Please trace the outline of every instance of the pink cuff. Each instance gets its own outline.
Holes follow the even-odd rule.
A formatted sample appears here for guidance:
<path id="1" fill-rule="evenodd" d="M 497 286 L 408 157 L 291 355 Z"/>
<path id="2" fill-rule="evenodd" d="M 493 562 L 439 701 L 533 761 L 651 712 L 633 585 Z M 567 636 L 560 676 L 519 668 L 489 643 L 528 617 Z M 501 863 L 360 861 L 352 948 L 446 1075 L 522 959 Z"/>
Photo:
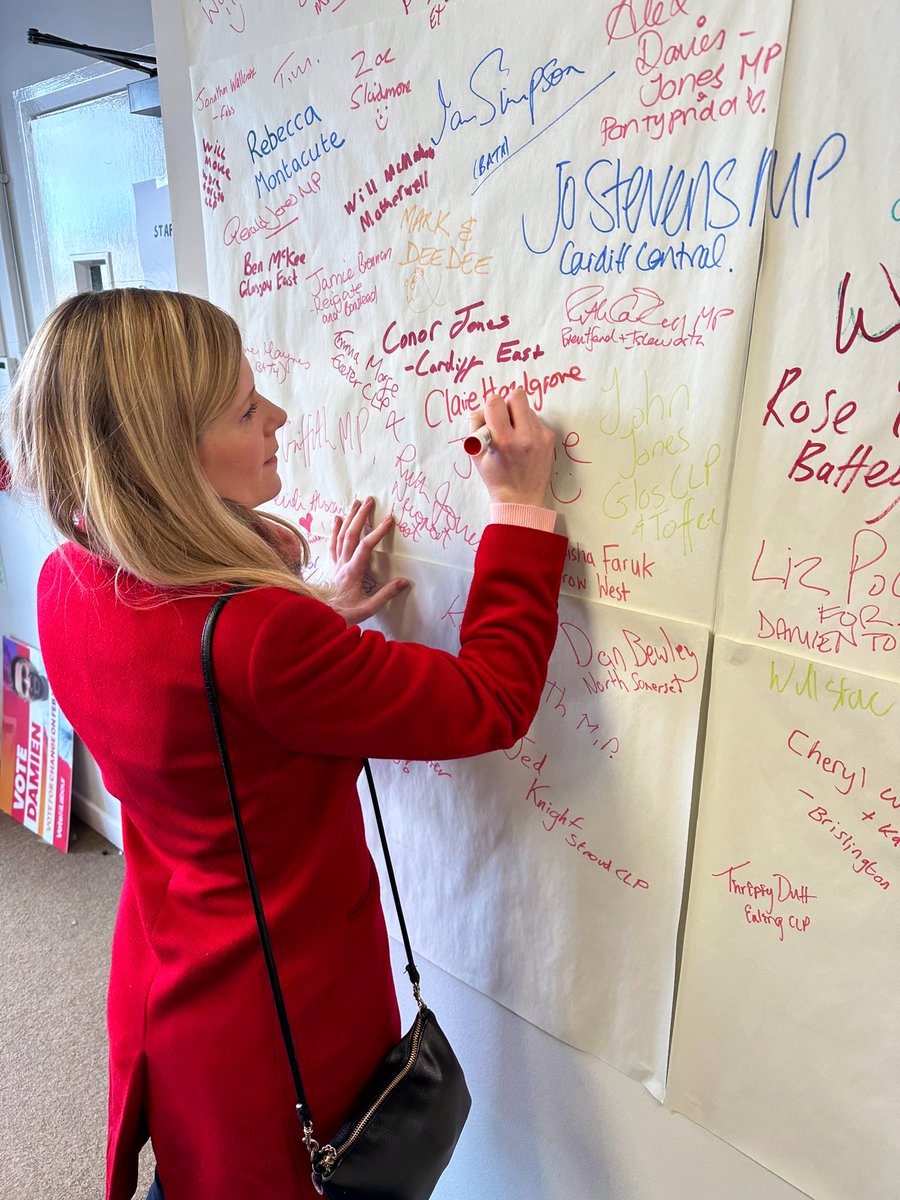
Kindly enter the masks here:
<path id="1" fill-rule="evenodd" d="M 515 525 L 547 532 L 554 532 L 557 515 L 556 511 L 533 505 L 506 503 L 496 503 L 490 505 L 490 523 Z"/>

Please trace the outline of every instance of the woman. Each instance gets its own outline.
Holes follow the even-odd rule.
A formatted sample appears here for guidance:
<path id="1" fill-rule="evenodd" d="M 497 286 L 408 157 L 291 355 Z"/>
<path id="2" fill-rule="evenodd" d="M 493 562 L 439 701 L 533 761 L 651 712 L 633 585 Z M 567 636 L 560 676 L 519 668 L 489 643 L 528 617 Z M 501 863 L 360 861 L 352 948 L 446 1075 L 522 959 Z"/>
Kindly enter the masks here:
<path id="1" fill-rule="evenodd" d="M 363 756 L 428 760 L 471 755 L 510 745 L 527 730 L 540 698 L 556 630 L 556 604 L 566 544 L 543 505 L 553 454 L 553 437 L 518 392 L 507 402 L 490 397 L 476 419 L 493 437 L 476 464 L 494 506 L 478 554 L 457 656 L 357 629 L 407 584 L 396 579 L 369 597 L 361 585 L 370 554 L 391 528 L 390 516 L 366 534 L 373 503 L 355 503 L 331 533 L 336 585 L 327 596 L 301 579 L 307 544 L 285 523 L 255 510 L 279 492 L 277 437 L 286 413 L 257 392 L 235 322 L 206 301 L 176 293 L 126 289 L 71 297 L 50 314 L 25 355 L 11 399 L 9 440 L 15 481 L 38 497 L 67 541 L 49 557 L 39 580 L 38 613 L 42 653 L 55 694 L 121 803 L 126 872 L 114 936 L 108 1006 L 110 1069 L 107 1198 L 129 1200 L 135 1188 L 139 1147 L 151 1136 L 166 1200 L 294 1200 L 314 1193 L 201 678 L 199 637 L 213 597 L 234 583 L 248 587 L 225 607 L 215 634 L 214 661 L 236 784 L 318 1140 L 338 1129 L 360 1089 L 400 1032 L 377 879 L 365 841 L 356 784 Z"/>

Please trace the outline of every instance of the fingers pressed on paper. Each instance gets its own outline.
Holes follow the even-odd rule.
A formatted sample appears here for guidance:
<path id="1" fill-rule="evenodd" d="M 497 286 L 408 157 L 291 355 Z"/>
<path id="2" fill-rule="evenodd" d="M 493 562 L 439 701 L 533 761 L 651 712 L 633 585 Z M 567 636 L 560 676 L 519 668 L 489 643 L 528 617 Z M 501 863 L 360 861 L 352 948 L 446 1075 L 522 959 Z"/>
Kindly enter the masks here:
<path id="1" fill-rule="evenodd" d="M 356 533 L 365 525 L 372 502 L 370 500 L 362 501 L 356 500 L 352 510 L 352 518 L 349 523 Z"/>
<path id="2" fill-rule="evenodd" d="M 510 396 L 507 401 L 507 408 L 511 423 L 514 427 L 520 427 L 523 422 L 528 419 L 531 409 L 526 393 L 523 389 L 517 388 Z"/>
<path id="3" fill-rule="evenodd" d="M 380 543 L 391 529 L 394 521 L 393 515 L 389 514 L 372 530 L 362 539 L 361 545 L 365 545 L 368 549 L 372 549 Z"/>

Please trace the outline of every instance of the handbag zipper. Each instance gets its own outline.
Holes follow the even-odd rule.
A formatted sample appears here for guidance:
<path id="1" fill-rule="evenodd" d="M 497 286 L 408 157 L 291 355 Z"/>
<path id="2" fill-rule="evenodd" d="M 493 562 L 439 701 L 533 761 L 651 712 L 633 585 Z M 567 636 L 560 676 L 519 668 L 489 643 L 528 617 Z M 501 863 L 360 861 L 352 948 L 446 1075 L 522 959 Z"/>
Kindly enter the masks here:
<path id="1" fill-rule="evenodd" d="M 334 1170 L 337 1160 L 344 1154 L 360 1135 L 368 1121 L 385 1099 L 409 1072 L 414 1064 L 417 1056 L 425 1014 L 421 1008 L 416 1018 L 409 1058 L 400 1071 L 382 1092 L 356 1124 L 351 1132 L 339 1147 L 328 1144 L 321 1150 L 320 1167 L 322 1177 L 327 1178 Z"/>

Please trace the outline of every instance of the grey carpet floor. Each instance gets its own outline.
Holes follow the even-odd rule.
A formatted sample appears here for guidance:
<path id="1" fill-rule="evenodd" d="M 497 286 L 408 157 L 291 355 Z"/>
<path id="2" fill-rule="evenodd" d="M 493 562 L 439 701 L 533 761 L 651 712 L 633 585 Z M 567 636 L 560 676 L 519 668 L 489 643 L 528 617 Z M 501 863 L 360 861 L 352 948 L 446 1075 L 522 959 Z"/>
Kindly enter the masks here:
<path id="1" fill-rule="evenodd" d="M 103 1200 L 105 1167 L 106 1071 L 105 999 L 111 935 L 125 867 L 121 854 L 92 829 L 75 822 L 76 840 L 67 856 L 48 846 L 5 814 L 0 812 L 0 1200 Z M 142 1155 L 137 1197 L 144 1197 L 154 1174 L 152 1154 L 148 1146 Z"/>

